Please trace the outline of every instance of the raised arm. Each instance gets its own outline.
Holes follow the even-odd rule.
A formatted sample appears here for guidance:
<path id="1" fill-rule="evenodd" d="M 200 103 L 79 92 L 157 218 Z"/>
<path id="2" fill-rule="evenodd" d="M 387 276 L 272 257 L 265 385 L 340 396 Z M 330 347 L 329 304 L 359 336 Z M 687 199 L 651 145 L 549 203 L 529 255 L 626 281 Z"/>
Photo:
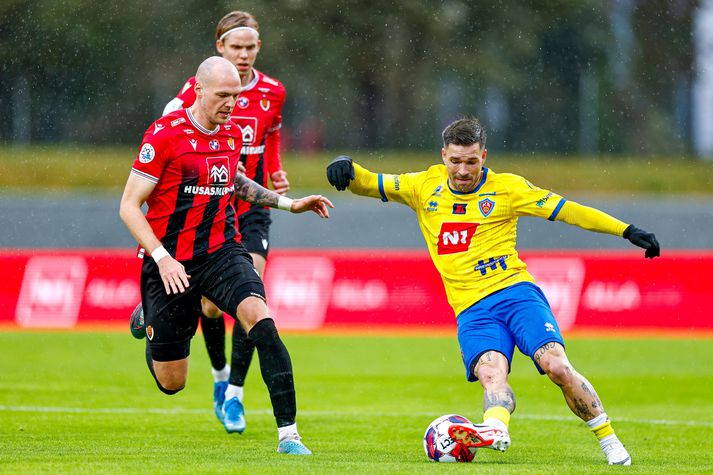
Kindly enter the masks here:
<path id="1" fill-rule="evenodd" d="M 322 218 L 329 218 L 329 213 L 328 208 L 335 208 L 328 198 L 318 195 L 312 195 L 294 200 L 265 188 L 259 184 L 243 175 L 237 174 L 235 180 L 236 196 L 240 199 L 254 204 L 276 208 L 296 213 L 302 213 L 308 211 L 312 211 Z"/>
<path id="2" fill-rule="evenodd" d="M 327 178 L 330 184 L 340 191 L 348 189 L 353 193 L 358 195 L 381 199 L 383 201 L 395 201 L 413 207 L 415 203 L 415 190 L 413 181 L 415 174 L 410 173 L 397 175 L 391 174 L 374 173 L 353 162 L 350 157 L 343 155 L 334 159 L 327 167 Z"/>
<path id="3" fill-rule="evenodd" d="M 562 206 L 556 219 L 592 231 L 606 233 L 622 237 L 629 240 L 633 244 L 645 249 L 645 258 L 651 258 L 660 256 L 660 246 L 654 234 L 638 228 L 632 224 L 627 224 L 615 218 L 600 210 L 567 200 Z"/>

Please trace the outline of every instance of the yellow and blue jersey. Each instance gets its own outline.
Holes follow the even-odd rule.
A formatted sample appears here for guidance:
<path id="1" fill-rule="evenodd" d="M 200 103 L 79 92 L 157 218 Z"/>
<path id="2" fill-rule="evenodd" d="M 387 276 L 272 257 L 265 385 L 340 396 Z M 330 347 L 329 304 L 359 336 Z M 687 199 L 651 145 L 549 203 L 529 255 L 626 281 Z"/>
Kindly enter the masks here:
<path id="1" fill-rule="evenodd" d="M 485 167 L 480 182 L 473 191 L 464 193 L 453 190 L 449 185 L 445 165 L 436 165 L 423 172 L 394 175 L 373 173 L 354 163 L 355 179 L 348 188 L 354 193 L 406 204 L 415 211 L 431 257 L 442 278 L 449 303 L 457 315 L 487 295 L 520 282 L 535 282 L 516 251 L 517 223 L 519 216 L 531 216 L 552 220 L 561 220 L 588 229 L 622 236 L 626 224 L 600 211 L 574 203 L 548 190 L 536 187 L 521 176 L 505 173 L 497 173 Z"/>

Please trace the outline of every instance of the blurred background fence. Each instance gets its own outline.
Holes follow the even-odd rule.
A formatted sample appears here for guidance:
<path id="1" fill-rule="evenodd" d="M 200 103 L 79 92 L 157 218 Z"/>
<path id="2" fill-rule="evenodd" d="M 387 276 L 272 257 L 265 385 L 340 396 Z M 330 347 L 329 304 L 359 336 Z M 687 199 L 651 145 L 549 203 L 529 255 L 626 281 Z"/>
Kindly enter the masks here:
<path id="1" fill-rule="evenodd" d="M 471 2 L 463 0 L 338 1 L 328 0 L 206 1 L 187 0 L 100 2 L 85 0 L 3 0 L 0 4 L 0 140 L 5 143 L 67 142 L 93 144 L 138 144 L 142 133 L 206 56 L 214 54 L 215 24 L 227 12 L 237 8 L 253 12 L 260 22 L 263 46 L 256 66 L 285 83 L 289 95 L 284 110 L 284 149 L 300 152 L 339 148 L 360 149 L 434 149 L 442 126 L 461 114 L 478 115 L 492 132 L 489 147 L 516 153 L 532 151 L 568 154 L 665 154 L 710 156 L 713 152 L 713 76 L 712 2 L 708 0 L 580 0 Z"/>

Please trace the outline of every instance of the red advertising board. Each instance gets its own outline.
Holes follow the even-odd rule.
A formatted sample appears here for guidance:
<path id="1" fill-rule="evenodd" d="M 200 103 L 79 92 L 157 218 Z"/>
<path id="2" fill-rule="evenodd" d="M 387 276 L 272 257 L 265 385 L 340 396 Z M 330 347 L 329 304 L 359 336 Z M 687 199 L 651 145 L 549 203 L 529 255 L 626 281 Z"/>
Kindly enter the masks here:
<path id="1" fill-rule="evenodd" d="M 305 330 L 352 327 L 387 327 L 414 328 L 454 325 L 454 316 L 446 301 L 440 278 L 425 251 L 360 250 L 278 250 L 271 253 L 265 280 L 268 303 L 280 328 Z M 713 330 L 713 320 L 709 302 L 713 301 L 713 284 L 705 272 L 713 266 L 713 251 L 667 252 L 661 259 L 645 260 L 641 252 L 569 252 L 531 251 L 520 254 L 550 301 L 562 329 L 660 329 Z M 3 271 L 3 283 L 0 289 L 0 322 L 31 328 L 70 328 L 76 325 L 126 324 L 131 311 L 140 299 L 139 285 L 140 261 L 131 250 L 0 250 L 0 267 Z"/>

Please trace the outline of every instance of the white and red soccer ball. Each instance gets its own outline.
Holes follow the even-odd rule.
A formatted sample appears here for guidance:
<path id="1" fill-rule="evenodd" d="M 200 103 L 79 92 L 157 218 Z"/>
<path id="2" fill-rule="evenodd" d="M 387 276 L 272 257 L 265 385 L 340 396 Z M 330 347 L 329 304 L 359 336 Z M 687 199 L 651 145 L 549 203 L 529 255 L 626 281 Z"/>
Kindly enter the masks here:
<path id="1" fill-rule="evenodd" d="M 458 443 L 450 437 L 448 429 L 452 424 L 472 424 L 472 422 L 463 416 L 455 414 L 448 414 L 435 419 L 427 428 L 424 435 L 424 449 L 429 460 L 436 462 L 471 462 L 474 458 L 477 449 L 475 447 L 467 448 Z"/>

